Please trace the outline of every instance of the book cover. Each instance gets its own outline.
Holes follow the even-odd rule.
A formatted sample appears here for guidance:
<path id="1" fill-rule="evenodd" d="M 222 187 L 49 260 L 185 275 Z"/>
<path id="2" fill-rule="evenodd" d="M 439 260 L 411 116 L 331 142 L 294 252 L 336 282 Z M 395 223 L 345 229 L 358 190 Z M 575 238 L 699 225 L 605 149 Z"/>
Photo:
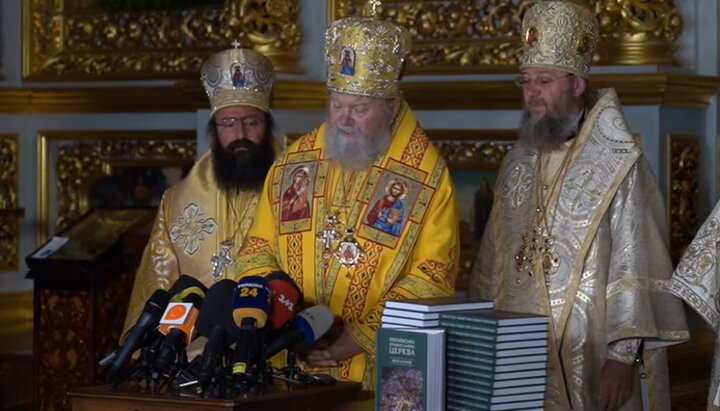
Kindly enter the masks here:
<path id="1" fill-rule="evenodd" d="M 440 314 L 436 312 L 433 313 L 429 312 L 425 312 L 405 310 L 399 309 L 385 308 L 383 311 L 383 316 L 387 315 L 388 316 L 407 318 L 423 320 L 439 320 Z"/>
<path id="2" fill-rule="evenodd" d="M 512 395 L 524 393 L 541 392 L 545 392 L 546 377 L 524 378 L 516 380 L 490 381 L 479 379 L 477 380 L 472 377 L 448 373 L 446 382 L 448 394 L 452 392 L 463 392 L 467 395 L 473 394 L 481 397 L 490 396 Z"/>
<path id="3" fill-rule="evenodd" d="M 476 338 L 469 338 L 459 337 L 448 330 L 447 337 L 447 342 L 448 346 L 452 346 L 461 345 L 480 349 L 497 350 L 501 350 L 518 349 L 532 347 L 544 347 L 548 345 L 548 341 L 547 338 L 543 339 L 498 342 Z"/>
<path id="4" fill-rule="evenodd" d="M 492 358 L 498 358 L 519 356 L 538 355 L 547 355 L 547 346 L 499 350 L 495 350 L 483 348 L 472 347 L 464 345 L 460 346 L 457 344 L 451 344 L 447 346 L 447 352 L 460 353 L 460 354 L 482 356 Z"/>
<path id="5" fill-rule="evenodd" d="M 377 331 L 376 348 L 376 365 L 375 410 L 395 410 L 399 405 L 402 409 L 423 410 L 443 410 L 445 400 L 444 384 L 445 368 L 445 331 L 440 329 L 403 329 L 381 328 Z"/>
<path id="6" fill-rule="evenodd" d="M 462 328 L 457 328 L 452 325 L 445 325 L 444 328 L 455 338 L 460 338 L 472 340 L 482 340 L 490 342 L 514 342 L 528 340 L 536 340 L 540 339 L 547 340 L 548 336 L 547 331 L 531 332 L 523 332 L 507 334 L 500 334 L 484 331 L 469 330 Z"/>
<path id="7" fill-rule="evenodd" d="M 413 300 L 395 301 L 385 301 L 385 308 L 398 309 L 413 311 L 428 312 L 442 312 L 451 311 L 474 310 L 491 310 L 494 306 L 493 301 L 462 297 L 438 297 L 433 298 Z"/>
<path id="8" fill-rule="evenodd" d="M 435 327 L 439 326 L 439 320 L 424 320 L 407 318 L 397 317 L 390 316 L 383 314 L 381 318 L 381 324 L 393 324 L 406 325 L 416 327 L 421 327 L 426 328 L 431 327 Z"/>
<path id="9" fill-rule="evenodd" d="M 542 411 L 544 405 L 542 400 L 495 404 L 485 404 L 465 398 L 448 398 L 447 409 L 450 410 L 478 410 L 483 411 L 487 410 L 492 411 L 515 410 L 538 410 Z"/>
<path id="10" fill-rule="evenodd" d="M 446 358 L 446 366 L 454 371 L 461 372 L 469 372 L 471 373 L 476 371 L 489 372 L 513 372 L 533 370 L 545 370 L 547 366 L 547 362 L 527 362 L 505 365 L 497 365 L 484 363 L 476 361 L 469 362 L 458 358 L 452 355 L 448 355 Z"/>
<path id="11" fill-rule="evenodd" d="M 441 314 L 441 319 L 445 318 L 449 320 L 462 321 L 493 326 L 523 325 L 540 324 L 549 324 L 549 317 L 540 315 L 513 312 L 498 310 L 473 310 L 471 311 L 454 311 Z"/>
<path id="12" fill-rule="evenodd" d="M 496 334 L 500 335 L 539 332 L 548 332 L 548 324 L 510 325 L 498 326 L 495 324 L 485 324 L 474 322 L 470 322 L 463 320 L 456 320 L 450 319 L 441 316 L 440 321 L 440 326 L 468 332 L 479 332 Z"/>
<path id="13" fill-rule="evenodd" d="M 491 404 L 501 404 L 514 403 L 528 401 L 542 401 L 545 397 L 545 391 L 519 393 L 508 395 L 490 395 L 476 394 L 466 390 L 461 387 L 457 387 L 453 386 L 448 389 L 448 401 L 451 399 L 458 399 L 469 400 L 487 406 Z"/>
<path id="14" fill-rule="evenodd" d="M 547 362 L 547 353 L 536 355 L 532 355 L 509 357 L 495 357 L 477 356 L 470 354 L 454 351 L 448 351 L 446 353 L 447 359 L 453 359 L 470 364 L 485 364 L 494 366 L 517 365 L 527 364 L 528 363 Z"/>

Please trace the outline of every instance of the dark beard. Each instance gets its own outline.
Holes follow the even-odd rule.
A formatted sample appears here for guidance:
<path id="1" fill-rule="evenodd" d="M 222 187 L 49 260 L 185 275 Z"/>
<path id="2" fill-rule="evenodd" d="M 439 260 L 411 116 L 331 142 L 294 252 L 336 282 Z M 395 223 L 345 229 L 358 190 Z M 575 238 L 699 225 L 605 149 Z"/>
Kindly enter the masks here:
<path id="1" fill-rule="evenodd" d="M 268 172 L 274 160 L 274 155 L 270 140 L 272 136 L 265 136 L 261 144 L 256 144 L 248 140 L 236 140 L 229 144 L 227 148 L 222 147 L 217 136 L 212 136 L 212 153 L 214 176 L 219 186 L 226 191 L 244 189 L 254 189 L 261 188 Z M 248 151 L 234 152 L 240 147 L 246 148 Z"/>

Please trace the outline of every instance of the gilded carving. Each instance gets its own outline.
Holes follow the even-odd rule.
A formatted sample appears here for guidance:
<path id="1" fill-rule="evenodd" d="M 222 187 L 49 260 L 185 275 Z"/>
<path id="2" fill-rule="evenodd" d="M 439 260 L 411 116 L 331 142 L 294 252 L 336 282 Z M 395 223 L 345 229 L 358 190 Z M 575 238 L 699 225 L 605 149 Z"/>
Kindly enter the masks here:
<path id="1" fill-rule="evenodd" d="M 213 52 L 230 46 L 231 42 L 237 39 L 265 54 L 271 59 L 277 72 L 300 72 L 295 63 L 300 37 L 296 2 L 289 0 L 233 0 L 214 5 L 167 10 L 109 12 L 93 8 L 71 7 L 78 1 L 44 0 L 28 0 L 24 13 L 24 52 L 26 56 L 24 75 L 26 79 L 46 81 L 63 80 L 138 79 L 161 78 L 195 78 L 203 61 Z"/>
<path id="2" fill-rule="evenodd" d="M 535 1 L 517 0 L 485 0 L 470 2 L 463 0 L 424 1 L 420 0 L 400 0 L 382 3 L 380 15 L 407 28 L 413 36 L 413 49 L 409 61 L 409 69 L 414 73 L 472 72 L 476 73 L 513 71 L 517 69 L 520 50 L 520 24 L 525 11 Z M 601 49 L 596 58 L 600 64 L 676 64 L 671 54 L 676 40 L 682 28 L 682 20 L 677 11 L 672 0 L 585 0 L 595 11 L 601 26 Z M 329 15 L 331 19 L 357 14 L 368 0 L 330 0 Z"/>
<path id="3" fill-rule="evenodd" d="M 59 147 L 55 167 L 55 176 L 58 210 L 54 224 L 55 230 L 62 230 L 90 209 L 89 193 L 96 181 L 104 177 L 112 175 L 113 171 L 127 167 L 142 167 L 155 168 L 193 165 L 196 154 L 195 131 L 162 131 L 116 132 L 85 132 L 46 132 L 39 135 L 40 162 L 39 167 L 40 191 L 38 199 L 38 242 L 43 243 L 47 238 L 50 195 L 49 149 L 48 145 L 52 140 L 67 143 Z"/>
<path id="4" fill-rule="evenodd" d="M 507 152 L 511 149 L 517 134 L 516 130 L 427 130 L 428 133 L 434 144 L 451 168 L 490 171 L 498 170 Z"/>
<path id="5" fill-rule="evenodd" d="M 669 64 L 678 64 L 672 56 L 676 41 L 682 29 L 682 19 L 675 6 L 673 0 L 595 0 L 595 9 L 601 29 L 600 55 L 601 63 L 608 64 L 620 64 L 641 65 L 654 64 L 658 65 Z"/>
<path id="6" fill-rule="evenodd" d="M 18 203 L 18 148 L 17 135 L 0 135 L 0 271 L 15 271 L 18 267 L 18 252 L 19 230 L 18 220 L 20 209 Z"/>
<path id="7" fill-rule="evenodd" d="M 484 142 L 461 142 L 444 141 L 434 143 L 448 164 L 452 167 L 472 168 L 483 169 L 498 169 L 504 157 L 512 147 L 512 143 Z"/>
<path id="8" fill-rule="evenodd" d="M 699 179 L 699 136 L 688 136 L 668 135 L 668 174 L 667 207 L 669 215 L 670 247 L 671 258 L 674 264 L 678 262 L 683 252 L 692 240 L 698 227 L 697 205 L 698 201 Z"/>

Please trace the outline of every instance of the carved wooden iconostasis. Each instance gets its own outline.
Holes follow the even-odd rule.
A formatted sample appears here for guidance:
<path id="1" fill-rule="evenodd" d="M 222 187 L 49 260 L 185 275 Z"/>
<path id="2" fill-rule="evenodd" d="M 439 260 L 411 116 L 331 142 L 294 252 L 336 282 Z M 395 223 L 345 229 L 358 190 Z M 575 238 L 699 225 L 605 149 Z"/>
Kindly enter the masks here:
<path id="1" fill-rule="evenodd" d="M 18 218 L 24 214 L 24 210 L 18 204 L 18 146 L 17 135 L 0 134 L 0 273 L 18 269 L 18 243 L 19 229 Z"/>
<path id="2" fill-rule="evenodd" d="M 196 130 L 182 131 L 52 131 L 40 132 L 37 137 L 38 149 L 38 243 L 43 243 L 52 233 L 65 228 L 93 207 L 108 206 L 116 207 L 157 205 L 163 190 L 182 176 L 183 171 L 191 168 L 196 156 Z"/>
<path id="3" fill-rule="evenodd" d="M 302 33 L 297 2 L 290 0 L 183 1 L 160 3 L 155 1 L 79 0 L 54 1 L 29 0 L 24 8 L 23 73 L 25 80 L 62 81 L 188 79 L 173 87 L 119 91 L 103 90 L 103 97 L 89 89 L 65 91 L 61 102 L 75 102 L 79 110 L 153 110 L 192 111 L 206 104 L 196 78 L 198 68 L 207 56 L 237 40 L 267 55 L 279 73 L 300 73 L 297 62 Z M 519 109 L 521 95 L 509 79 L 446 81 L 449 74 L 508 74 L 516 72 L 520 50 L 519 32 L 522 15 L 534 2 L 525 0 L 490 0 L 471 2 L 460 0 L 386 0 L 378 8 L 378 15 L 406 27 L 414 38 L 407 75 L 442 75 L 444 80 L 405 82 L 402 86 L 406 98 L 415 110 Z M 674 2 L 663 0 L 587 0 L 601 24 L 601 47 L 595 58 L 597 65 L 679 65 L 672 53 L 684 24 Z M 717 89 L 718 79 L 691 75 L 655 73 L 595 74 L 590 79 L 596 87 L 614 86 L 624 104 L 706 107 Z M 324 83 L 317 81 L 288 81 L 278 80 L 273 98 L 274 108 L 320 110 L 325 104 Z M 61 188 L 57 213 L 49 213 L 50 197 L 38 201 L 39 240 L 47 238 L 48 228 L 56 214 L 58 227 L 86 206 L 79 200 L 69 201 L 66 197 L 72 190 Z M 13 94 L 6 105 L 42 111 L 63 110 L 56 95 L 44 90 L 35 90 L 27 102 Z M 369 5 L 369 0 L 327 0 L 327 20 L 358 14 Z M 676 245 L 690 240 L 673 228 L 687 223 L 691 210 L 668 216 Z M 466 146 L 461 135 L 439 138 L 430 133 L 448 156 L 457 155 L 446 150 Z M 669 172 L 667 178 L 683 178 L 683 173 Z M 667 179 L 668 194 L 675 184 Z M 481 162 L 468 167 L 487 167 Z M 90 103 L 103 98 L 100 106 Z M 489 131 L 473 130 L 480 135 Z"/>

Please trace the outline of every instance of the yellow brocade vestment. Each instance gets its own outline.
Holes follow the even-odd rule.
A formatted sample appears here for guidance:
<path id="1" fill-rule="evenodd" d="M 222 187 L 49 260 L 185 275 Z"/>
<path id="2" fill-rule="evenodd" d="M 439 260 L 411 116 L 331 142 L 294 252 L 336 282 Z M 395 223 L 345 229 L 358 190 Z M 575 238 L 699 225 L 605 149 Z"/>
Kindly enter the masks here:
<path id="1" fill-rule="evenodd" d="M 252 224 L 260 190 L 241 190 L 236 193 L 228 193 L 218 187 L 214 177 L 211 153 L 208 151 L 194 166 L 186 177 L 168 189 L 163 195 L 153 227 L 136 275 L 122 336 L 135 324 L 149 296 L 158 288 L 169 289 L 181 274 L 192 276 L 209 288 L 217 279 L 212 279 L 213 267 L 211 259 L 221 254 L 220 242 L 231 240 L 234 248 L 229 252 L 230 257 L 242 245 L 245 235 Z M 234 272 L 232 265 L 224 266 L 221 278 L 231 278 Z"/>
<path id="2" fill-rule="evenodd" d="M 320 371 L 329 373 L 340 380 L 362 382 L 365 389 L 373 389 L 375 334 L 380 325 L 384 301 L 453 295 L 459 248 L 459 226 L 456 200 L 449 173 L 444 161 L 419 126 L 408 106 L 404 102 L 393 126 L 393 140 L 386 154 L 366 170 L 353 172 L 344 170 L 324 158 L 325 124 L 293 144 L 275 163 L 268 175 L 253 225 L 237 260 L 238 277 L 246 275 L 261 275 L 274 270 L 285 271 L 302 290 L 306 306 L 325 304 L 365 352 L 342 362 L 339 367 Z M 333 231 L 328 225 L 328 216 L 336 217 L 338 222 Z M 355 264 L 349 263 L 357 249 L 363 250 Z"/>
<path id="3" fill-rule="evenodd" d="M 546 315 L 551 318 L 545 410 L 597 410 L 601 370 L 607 358 L 632 364 L 640 341 L 644 339 L 644 354 L 650 409 L 669 409 L 669 391 L 664 346 L 688 339 L 682 303 L 668 292 L 667 284 L 672 268 L 667 248 L 667 235 L 662 197 L 649 167 L 628 130 L 614 91 L 603 91 L 597 103 L 589 111 L 578 135 L 564 147 L 566 154 L 555 184 L 538 181 L 538 154 L 520 143 L 507 154 L 499 174 L 491 217 L 483 237 L 471 281 L 471 294 L 495 300 L 498 309 Z M 622 410 L 642 409 L 639 382 Z M 546 230 L 536 250 L 527 242 L 537 225 Z M 536 216 L 544 207 L 548 217 L 539 222 Z"/>

